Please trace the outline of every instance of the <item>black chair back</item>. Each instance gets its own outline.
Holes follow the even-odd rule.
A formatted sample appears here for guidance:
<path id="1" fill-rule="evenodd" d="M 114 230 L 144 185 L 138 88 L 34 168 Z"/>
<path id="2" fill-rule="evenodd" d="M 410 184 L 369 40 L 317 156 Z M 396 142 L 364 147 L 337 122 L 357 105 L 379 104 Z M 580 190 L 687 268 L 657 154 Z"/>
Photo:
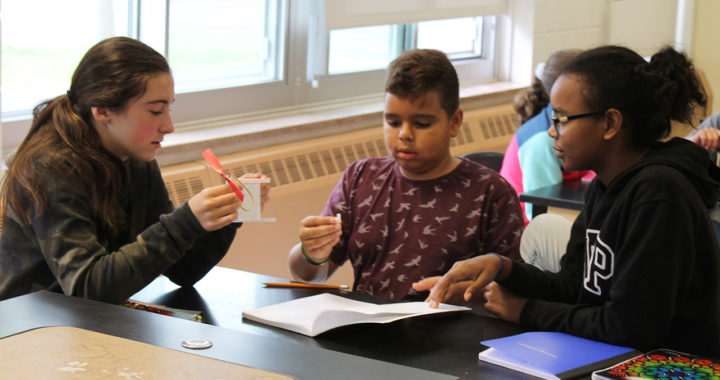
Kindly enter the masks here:
<path id="1" fill-rule="evenodd" d="M 464 157 L 483 165 L 498 172 L 500 171 L 504 157 L 504 153 L 491 151 L 484 151 L 482 152 L 477 152 L 469 153 L 463 156 Z"/>

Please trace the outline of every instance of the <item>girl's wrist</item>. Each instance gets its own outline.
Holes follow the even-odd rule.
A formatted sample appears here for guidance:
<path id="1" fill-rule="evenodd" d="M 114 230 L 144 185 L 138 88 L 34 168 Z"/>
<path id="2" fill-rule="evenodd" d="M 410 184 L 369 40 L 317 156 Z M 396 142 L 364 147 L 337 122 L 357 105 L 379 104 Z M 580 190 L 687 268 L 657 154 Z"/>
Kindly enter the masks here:
<path id="1" fill-rule="evenodd" d="M 511 266 L 510 260 L 506 260 L 506 258 L 499 254 L 494 252 L 490 252 L 485 255 L 492 255 L 497 257 L 500 261 L 500 267 L 496 273 L 496 274 L 493 280 L 495 281 L 504 279 L 507 275 L 510 269 L 510 264 Z"/>

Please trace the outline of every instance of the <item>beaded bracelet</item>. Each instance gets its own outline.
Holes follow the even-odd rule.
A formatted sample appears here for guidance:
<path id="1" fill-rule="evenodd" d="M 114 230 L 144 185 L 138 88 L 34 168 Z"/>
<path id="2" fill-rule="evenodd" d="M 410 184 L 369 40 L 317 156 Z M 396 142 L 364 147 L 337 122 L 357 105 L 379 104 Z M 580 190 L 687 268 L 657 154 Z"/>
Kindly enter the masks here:
<path id="1" fill-rule="evenodd" d="M 495 281 L 500 276 L 504 268 L 504 260 L 500 254 L 492 252 L 486 254 L 489 255 L 493 255 L 497 256 L 500 260 L 501 262 L 501 266 L 494 279 Z"/>
<path id="2" fill-rule="evenodd" d="M 325 258 L 319 261 L 315 259 L 308 255 L 304 249 L 304 246 L 301 245 L 301 249 L 302 255 L 305 260 L 311 264 L 319 266 L 320 265 L 326 264 L 329 258 Z"/>

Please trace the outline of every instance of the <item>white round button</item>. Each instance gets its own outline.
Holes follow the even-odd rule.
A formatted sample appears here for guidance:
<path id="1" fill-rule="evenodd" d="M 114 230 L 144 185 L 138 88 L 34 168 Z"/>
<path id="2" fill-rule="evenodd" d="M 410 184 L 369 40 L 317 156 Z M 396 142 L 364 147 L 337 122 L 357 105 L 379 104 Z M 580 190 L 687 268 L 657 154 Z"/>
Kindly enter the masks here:
<path id="1" fill-rule="evenodd" d="M 212 342 L 208 340 L 202 339 L 190 339 L 182 342 L 182 346 L 189 349 L 204 349 L 212 347 Z"/>

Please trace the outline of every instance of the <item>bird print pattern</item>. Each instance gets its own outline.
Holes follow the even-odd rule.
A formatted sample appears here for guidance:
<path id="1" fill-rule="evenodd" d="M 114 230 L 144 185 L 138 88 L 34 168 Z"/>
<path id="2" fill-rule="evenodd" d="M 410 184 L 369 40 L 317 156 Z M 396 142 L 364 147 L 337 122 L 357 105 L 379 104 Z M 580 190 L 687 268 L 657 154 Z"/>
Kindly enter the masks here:
<path id="1" fill-rule="evenodd" d="M 410 284 L 423 278 L 443 274 L 457 261 L 489 252 L 495 252 L 514 258 L 519 258 L 519 241 L 524 225 L 519 203 L 512 187 L 495 172 L 485 167 L 463 159 L 455 170 L 440 178 L 424 181 L 408 180 L 401 175 L 396 162 L 390 157 L 363 159 L 350 164 L 329 198 L 322 215 L 332 216 L 340 212 L 343 223 L 343 235 L 329 258 L 339 265 L 350 259 L 355 274 L 354 291 L 405 300 L 423 299 L 426 295 L 413 291 Z"/>

